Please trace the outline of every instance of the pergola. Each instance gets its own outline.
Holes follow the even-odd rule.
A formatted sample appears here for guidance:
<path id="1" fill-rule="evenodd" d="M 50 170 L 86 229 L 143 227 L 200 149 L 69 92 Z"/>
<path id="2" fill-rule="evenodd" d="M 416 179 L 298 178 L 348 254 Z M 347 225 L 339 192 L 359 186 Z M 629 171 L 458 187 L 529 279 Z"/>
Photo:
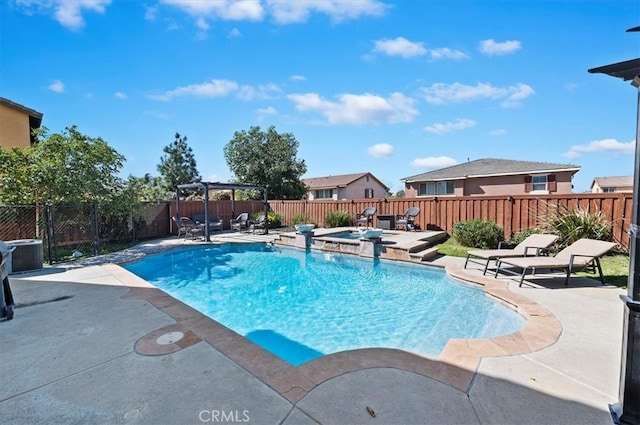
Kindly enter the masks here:
<path id="1" fill-rule="evenodd" d="M 204 225 L 205 235 L 205 240 L 210 242 L 210 230 L 208 225 L 209 221 L 208 207 L 209 201 L 209 189 L 231 189 L 232 212 L 232 216 L 236 217 L 235 204 L 235 190 L 240 190 L 257 189 L 263 191 L 264 201 L 264 213 L 266 218 L 267 216 L 269 207 L 268 202 L 268 185 L 262 186 L 258 185 L 240 184 L 213 182 L 196 182 L 198 183 L 182 184 L 178 185 L 176 191 L 176 204 L 177 214 L 180 218 L 180 190 L 200 190 L 204 189 L 204 209 L 205 221 Z M 268 220 L 265 220 L 265 233 L 268 233 Z"/>
<path id="2" fill-rule="evenodd" d="M 619 393 L 619 403 L 610 407 L 614 422 L 621 424 L 640 424 L 640 245 L 637 241 L 640 237 L 640 115 L 640 58 L 630 60 L 589 69 L 589 73 L 601 73 L 627 81 L 631 80 L 632 86 L 638 90 L 638 99 L 636 128 L 634 184 L 632 206 L 632 220 L 629 231 L 630 237 L 630 263 L 627 295 L 620 297 L 625 305 L 625 314 L 623 334 L 621 375 Z M 627 30 L 627 32 L 640 32 L 640 26 Z"/>

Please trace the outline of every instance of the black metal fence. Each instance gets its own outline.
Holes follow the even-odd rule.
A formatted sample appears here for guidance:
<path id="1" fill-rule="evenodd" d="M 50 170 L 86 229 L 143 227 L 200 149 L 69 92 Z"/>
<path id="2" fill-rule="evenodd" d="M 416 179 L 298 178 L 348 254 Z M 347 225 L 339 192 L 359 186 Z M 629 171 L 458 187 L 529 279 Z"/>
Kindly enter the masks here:
<path id="1" fill-rule="evenodd" d="M 135 243 L 139 240 L 169 235 L 169 212 L 167 204 L 155 205 L 143 205 L 140 209 L 127 214 L 114 214 L 95 204 L 83 205 L 46 205 L 42 206 L 20 205 L 0 205 L 0 240 L 5 241 L 28 239 L 39 239 L 43 241 L 43 258 L 50 264 L 75 258 L 99 255 L 110 245 L 119 245 Z"/>

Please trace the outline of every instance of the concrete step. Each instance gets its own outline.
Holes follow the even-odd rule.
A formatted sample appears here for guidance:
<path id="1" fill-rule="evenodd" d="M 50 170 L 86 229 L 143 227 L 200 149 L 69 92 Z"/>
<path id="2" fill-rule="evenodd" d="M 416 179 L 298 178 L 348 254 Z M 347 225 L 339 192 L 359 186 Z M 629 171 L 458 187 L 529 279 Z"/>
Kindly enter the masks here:
<path id="1" fill-rule="evenodd" d="M 417 252 L 410 252 L 409 255 L 412 261 L 425 261 L 429 260 L 438 255 L 438 251 L 437 247 L 430 247 Z"/>

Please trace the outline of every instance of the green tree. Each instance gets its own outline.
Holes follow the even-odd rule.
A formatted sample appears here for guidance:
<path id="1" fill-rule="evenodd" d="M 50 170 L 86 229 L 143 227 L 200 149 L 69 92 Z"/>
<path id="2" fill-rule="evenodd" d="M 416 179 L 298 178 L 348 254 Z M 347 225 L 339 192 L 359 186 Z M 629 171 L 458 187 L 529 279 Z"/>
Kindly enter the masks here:
<path id="1" fill-rule="evenodd" d="M 172 199 L 175 193 L 175 189 L 169 192 L 165 189 L 164 182 L 162 177 L 152 176 L 148 173 L 141 177 L 129 176 L 127 183 L 128 190 L 135 194 L 138 200 L 142 202 L 147 202 L 156 203 Z"/>
<path id="2" fill-rule="evenodd" d="M 272 125 L 267 131 L 262 131 L 258 125 L 245 131 L 235 132 L 233 138 L 224 148 L 224 156 L 229 167 L 238 183 L 261 185 L 269 185 L 269 191 L 268 195 L 270 199 L 301 199 L 307 190 L 300 177 L 308 170 L 304 161 L 297 158 L 297 151 L 299 143 L 291 133 L 279 134 Z M 255 199 L 260 199 L 261 194 L 256 191 L 248 196 Z"/>
<path id="3" fill-rule="evenodd" d="M 162 149 L 165 155 L 161 158 L 161 162 L 157 168 L 162 177 L 164 189 L 168 192 L 175 194 L 176 186 L 180 184 L 187 184 L 201 181 L 201 176 L 197 170 L 195 157 L 194 157 L 192 149 L 187 145 L 187 136 L 181 137 L 179 133 L 176 133 L 174 142 Z"/>
<path id="4" fill-rule="evenodd" d="M 15 148 L 8 150 L 0 150 L 0 201 L 6 203 L 29 204 L 41 205 L 47 202 L 62 203 L 101 202 L 109 198 L 122 187 L 123 183 L 118 174 L 122 167 L 125 158 L 100 138 L 94 138 L 84 135 L 78 131 L 76 126 L 72 126 L 59 133 L 49 134 L 48 129 L 42 128 L 36 131 L 39 142 L 32 147 L 23 149 Z"/>

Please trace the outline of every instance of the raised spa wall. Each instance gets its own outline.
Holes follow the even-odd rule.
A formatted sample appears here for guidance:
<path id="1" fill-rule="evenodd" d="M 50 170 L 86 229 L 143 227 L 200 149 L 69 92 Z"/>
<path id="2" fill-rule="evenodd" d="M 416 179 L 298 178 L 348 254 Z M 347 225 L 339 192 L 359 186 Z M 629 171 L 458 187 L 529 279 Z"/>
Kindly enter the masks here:
<path id="1" fill-rule="evenodd" d="M 291 246 L 304 249 L 316 249 L 324 251 L 342 253 L 356 255 L 371 258 L 377 258 L 381 256 L 382 248 L 382 238 L 367 239 L 363 238 L 357 240 L 353 239 L 334 238 L 327 236 L 320 238 L 314 238 L 315 234 L 312 230 L 311 232 L 296 232 L 293 238 L 289 237 L 283 238 L 282 234 L 279 240 L 273 242 L 277 244 Z"/>

